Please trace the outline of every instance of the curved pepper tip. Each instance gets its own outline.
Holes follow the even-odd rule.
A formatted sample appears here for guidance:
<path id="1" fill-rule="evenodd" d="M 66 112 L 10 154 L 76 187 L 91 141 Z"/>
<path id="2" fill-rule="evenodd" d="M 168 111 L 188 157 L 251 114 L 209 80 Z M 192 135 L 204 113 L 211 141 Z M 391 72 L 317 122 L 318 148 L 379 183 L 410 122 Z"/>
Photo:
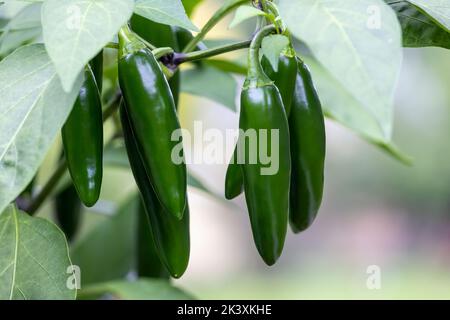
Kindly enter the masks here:
<path id="1" fill-rule="evenodd" d="M 263 259 L 264 263 L 268 266 L 273 266 L 277 261 L 280 256 L 281 255 L 272 256 L 274 255 L 266 256 L 260 254 L 262 259 Z"/>
<path id="2" fill-rule="evenodd" d="M 80 198 L 84 205 L 89 208 L 92 207 L 98 202 L 100 194 L 98 193 L 95 194 L 89 195 L 83 199 Z"/>
<path id="3" fill-rule="evenodd" d="M 170 274 L 172 278 L 178 279 L 182 277 L 187 269 L 189 261 L 189 255 L 187 255 L 185 259 L 184 257 L 182 263 L 179 262 L 181 261 L 171 261 L 173 262 L 165 261 L 164 263 L 167 270 Z"/>

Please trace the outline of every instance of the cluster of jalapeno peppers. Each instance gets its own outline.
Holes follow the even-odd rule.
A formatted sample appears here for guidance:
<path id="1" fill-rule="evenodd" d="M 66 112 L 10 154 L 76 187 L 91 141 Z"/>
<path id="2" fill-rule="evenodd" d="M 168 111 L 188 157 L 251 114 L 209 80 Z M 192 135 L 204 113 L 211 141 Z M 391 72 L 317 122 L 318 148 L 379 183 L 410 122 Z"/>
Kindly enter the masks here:
<path id="1" fill-rule="evenodd" d="M 271 25 L 263 28 L 256 34 L 249 49 L 248 74 L 241 93 L 240 130 L 278 130 L 279 169 L 275 174 L 263 175 L 264 163 L 240 162 L 241 158 L 250 159 L 253 149 L 243 143 L 238 143 L 226 174 L 225 197 L 231 200 L 244 192 L 256 248 L 267 265 L 272 265 L 277 261 L 283 249 L 288 223 L 296 233 L 307 229 L 314 220 L 322 200 L 325 151 L 325 133 L 322 109 L 308 69 L 291 46 L 283 51 L 279 58 L 277 71 L 264 56 L 261 62 L 259 53 L 262 38 L 279 30 Z M 180 128 L 177 112 L 180 84 L 179 71 L 168 80 L 162 70 L 160 62 L 147 47 L 146 41 L 158 47 L 169 47 L 177 51 L 188 43 L 193 37 L 189 31 L 153 22 L 134 14 L 128 27 L 124 27 L 119 34 L 119 59 L 118 64 L 119 84 L 122 96 L 119 108 L 121 127 L 131 169 L 140 193 L 137 235 L 137 271 L 140 276 L 166 278 L 170 276 L 178 278 L 186 271 L 190 254 L 189 209 L 187 201 L 187 173 L 184 161 L 172 161 L 172 151 L 179 142 L 171 140 L 172 133 Z M 64 155 L 73 181 L 56 196 L 55 206 L 58 221 L 69 240 L 74 236 L 81 220 L 82 204 L 89 207 L 96 203 L 100 194 L 102 178 L 103 137 L 101 92 L 102 88 L 103 56 L 101 51 L 85 68 L 83 84 L 71 113 L 62 130 Z M 200 42 L 196 49 L 205 49 Z M 272 156 L 272 151 L 269 144 L 267 151 Z"/>
<path id="2" fill-rule="evenodd" d="M 261 163 L 249 164 L 248 145 L 238 143 L 227 171 L 225 185 L 225 197 L 230 200 L 236 197 L 244 191 L 256 246 L 263 260 L 269 265 L 274 264 L 282 252 L 289 220 L 291 228 L 295 233 L 303 231 L 311 225 L 316 216 L 322 199 L 324 178 L 325 142 L 325 130 L 322 109 L 307 66 L 296 56 L 293 48 L 286 49 L 279 57 L 278 70 L 274 70 L 268 60 L 264 56 L 260 64 L 259 53 L 261 38 L 277 29 L 273 26 L 267 26 L 256 35 L 250 48 L 248 75 L 241 94 L 240 129 L 279 129 L 279 171 L 271 176 L 263 175 L 261 169 L 265 166 Z M 266 148 L 272 156 L 270 148 Z"/>

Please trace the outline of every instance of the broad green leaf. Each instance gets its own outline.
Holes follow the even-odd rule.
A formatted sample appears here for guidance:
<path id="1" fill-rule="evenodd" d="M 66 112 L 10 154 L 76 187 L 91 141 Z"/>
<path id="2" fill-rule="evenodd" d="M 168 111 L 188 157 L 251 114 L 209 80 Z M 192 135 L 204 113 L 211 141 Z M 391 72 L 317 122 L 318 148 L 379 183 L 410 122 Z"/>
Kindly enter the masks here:
<path id="1" fill-rule="evenodd" d="M 0 45 L 0 56 L 5 57 L 13 51 L 23 45 L 29 44 L 33 42 L 40 36 L 42 32 L 40 28 L 31 28 L 29 29 L 25 29 L 14 31 L 9 31 L 3 38 Z"/>
<path id="2" fill-rule="evenodd" d="M 38 37 L 42 33 L 40 20 L 41 6 L 39 2 L 25 7 L 4 26 L 0 38 L 0 56 L 4 56 L 21 45 Z"/>
<path id="3" fill-rule="evenodd" d="M 246 5 L 243 6 L 239 7 L 236 11 L 235 15 L 229 26 L 230 29 L 249 19 L 259 16 L 264 16 L 268 15 L 263 11 L 258 9 L 252 6 Z"/>
<path id="4" fill-rule="evenodd" d="M 415 5 L 425 13 L 427 14 L 450 32 L 450 0 L 409 0 L 407 1 Z"/>
<path id="5" fill-rule="evenodd" d="M 68 253 L 67 243 L 64 235 L 53 223 L 41 218 L 34 218 L 10 205 L 0 217 L 0 300 L 11 299 L 29 300 L 60 299 L 76 299 L 76 285 L 72 290 L 68 284 L 72 284 L 70 280 L 70 269 L 71 263 Z"/>
<path id="6" fill-rule="evenodd" d="M 42 44 L 36 44 L 20 48 L 0 62 L 0 126 L 1 130 L 0 141 L 0 213 L 12 201 L 17 197 L 33 178 L 50 147 L 69 114 L 79 91 L 82 80 L 80 76 L 77 80 L 76 84 L 70 93 L 64 92 L 54 67 Z"/>
<path id="7" fill-rule="evenodd" d="M 192 296 L 173 286 L 167 280 L 151 279 L 142 278 L 134 282 L 120 281 L 104 283 L 87 287 L 81 290 L 79 294 L 79 299 L 95 299 L 110 295 L 115 299 L 126 300 L 190 300 L 194 298 Z"/>
<path id="8" fill-rule="evenodd" d="M 362 108 L 359 113 L 366 113 L 365 118 L 374 118 L 377 127 L 361 133 L 370 133 L 374 138 L 379 139 L 386 143 L 390 141 L 392 132 L 393 112 L 393 99 L 402 59 L 401 30 L 396 16 L 392 9 L 381 0 L 281 0 L 279 7 L 283 19 L 294 36 L 305 42 L 316 58 L 330 73 L 352 96 Z"/>
<path id="9" fill-rule="evenodd" d="M 81 270 L 81 282 L 82 288 L 86 285 L 94 283 L 98 283 L 122 278 L 131 270 L 134 257 L 135 238 L 136 208 L 138 204 L 134 197 L 130 201 L 126 201 L 115 214 L 99 224 L 85 236 L 75 243 L 71 251 L 71 257 L 74 264 L 79 266 Z"/>
<path id="10" fill-rule="evenodd" d="M 191 16 L 194 10 L 203 0 L 182 0 L 183 5 L 186 11 L 186 14 L 189 16 Z"/>
<path id="11" fill-rule="evenodd" d="M 278 71 L 278 66 L 280 55 L 285 48 L 289 45 L 289 40 L 286 36 L 282 35 L 271 35 L 264 38 L 262 44 L 261 48 L 264 55 L 269 61 L 275 71 Z"/>
<path id="12" fill-rule="evenodd" d="M 388 0 L 387 2 L 395 11 L 401 24 L 403 36 L 403 46 L 408 47 L 418 47 L 437 46 L 450 49 L 450 33 L 448 32 L 429 17 L 423 13 L 413 5 L 406 1 Z"/>
<path id="13" fill-rule="evenodd" d="M 189 30 L 195 31 L 199 31 L 197 27 L 190 21 L 180 0 L 136 0 L 135 13 L 153 21 L 164 24 L 182 27 Z"/>
<path id="14" fill-rule="evenodd" d="M 207 66 L 203 66 L 186 70 L 181 72 L 182 91 L 194 95 L 208 98 L 225 106 L 231 110 L 236 112 L 235 100 L 237 89 L 237 85 L 235 80 L 232 76 L 213 67 Z"/>
<path id="15" fill-rule="evenodd" d="M 34 3 L 25 7 L 16 14 L 3 29 L 3 32 L 14 31 L 32 28 L 39 27 L 41 19 L 40 18 L 40 12 L 42 4 L 40 3 Z"/>
<path id="16" fill-rule="evenodd" d="M 406 164 L 411 164 L 411 159 L 403 154 L 390 142 L 385 142 L 380 134 L 376 120 L 368 115 L 361 106 L 359 102 L 322 66 L 315 60 L 310 57 L 304 57 L 303 59 L 310 69 L 312 74 L 313 80 L 320 97 L 325 114 L 330 118 L 342 124 L 346 127 L 356 132 L 365 139 L 381 148 L 382 151 L 386 152 L 398 160 Z"/>
<path id="17" fill-rule="evenodd" d="M 89 61 L 117 34 L 121 26 L 125 24 L 132 15 L 134 4 L 134 0 L 48 0 L 43 3 L 42 14 L 43 35 L 46 48 L 56 68 L 65 90 L 70 91 L 78 75 Z"/>
<path id="18" fill-rule="evenodd" d="M 2 1 L 3 3 L 4 4 L 0 6 L 0 16 L 6 18 L 11 18 L 15 16 L 21 10 L 30 4 L 26 2 L 22 2 L 14 0 L 9 0 L 6 2 L 7 1 Z"/>

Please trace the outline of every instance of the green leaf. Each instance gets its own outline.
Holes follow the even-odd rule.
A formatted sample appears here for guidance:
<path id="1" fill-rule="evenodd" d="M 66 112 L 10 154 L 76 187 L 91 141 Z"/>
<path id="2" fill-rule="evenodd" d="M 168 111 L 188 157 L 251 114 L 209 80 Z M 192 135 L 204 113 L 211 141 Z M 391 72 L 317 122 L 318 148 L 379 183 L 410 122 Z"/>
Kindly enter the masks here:
<path id="1" fill-rule="evenodd" d="M 182 2 L 188 16 L 191 16 L 194 10 L 203 0 L 182 0 Z"/>
<path id="2" fill-rule="evenodd" d="M 0 56 L 4 56 L 23 44 L 37 38 L 42 33 L 40 20 L 41 6 L 40 2 L 25 7 L 4 26 L 0 38 Z"/>
<path id="3" fill-rule="evenodd" d="M 263 53 L 269 61 L 275 71 L 278 71 L 278 66 L 280 54 L 286 49 L 289 44 L 289 40 L 286 36 L 282 35 L 271 35 L 264 38 L 262 44 L 261 48 Z"/>
<path id="4" fill-rule="evenodd" d="M 70 91 L 77 77 L 86 65 L 118 32 L 121 26 L 125 24 L 132 15 L 134 4 L 134 0 L 48 0 L 43 3 L 42 14 L 43 35 L 46 48 L 52 60 L 61 79 L 65 91 Z"/>
<path id="5" fill-rule="evenodd" d="M 0 138 L 0 212 L 12 201 L 17 197 L 33 178 L 50 147 L 69 114 L 74 103 L 81 86 L 82 79 L 79 77 L 74 87 L 70 93 L 64 92 L 54 67 L 42 44 L 36 44 L 20 48 L 0 62 L 0 127 L 2 131 Z"/>
<path id="6" fill-rule="evenodd" d="M 76 289 L 70 289 L 67 284 L 71 274 L 67 273 L 68 268 L 72 265 L 68 253 L 67 244 L 63 233 L 52 223 L 44 219 L 31 217 L 25 213 L 17 210 L 14 206 L 9 206 L 0 217 L 0 299 L 18 299 L 23 300 L 42 299 L 76 299 Z"/>
<path id="7" fill-rule="evenodd" d="M 2 33 L 0 37 L 0 56 L 3 56 L 9 53 L 21 45 L 38 37 L 41 33 L 41 8 L 42 6 L 39 2 L 25 7 L 16 14 L 2 29 Z"/>
<path id="8" fill-rule="evenodd" d="M 194 95 L 208 98 L 225 106 L 231 110 L 236 112 L 235 100 L 237 89 L 237 85 L 235 80 L 232 76 L 213 67 L 207 66 L 203 66 L 195 68 L 181 71 L 181 91 Z"/>
<path id="9" fill-rule="evenodd" d="M 26 7 L 29 3 L 12 0 L 8 0 L 8 2 L 1 1 L 5 4 L 4 5 L 0 7 L 0 16 L 1 16 L 5 18 L 11 18 L 16 15 L 19 11 Z"/>
<path id="10" fill-rule="evenodd" d="M 20 30 L 39 27 L 41 19 L 40 18 L 40 12 L 42 4 L 40 3 L 34 3 L 25 7 L 16 14 L 8 23 L 3 29 L 3 32 Z"/>
<path id="11" fill-rule="evenodd" d="M 388 0 L 387 2 L 395 11 L 402 27 L 403 39 L 403 46 L 408 47 L 419 47 L 436 46 L 450 49 L 450 34 L 437 23 L 414 6 L 406 1 Z"/>
<path id="12" fill-rule="evenodd" d="M 427 14 L 437 22 L 448 31 L 450 32 L 450 2 L 447 0 L 407 0 L 411 3 L 416 6 L 425 13 Z"/>
<path id="13" fill-rule="evenodd" d="M 32 42 L 40 36 L 42 32 L 40 28 L 31 28 L 29 29 L 25 29 L 14 31 L 9 31 L 3 38 L 0 45 L 0 56 L 3 57 L 9 54 L 16 49 L 21 46 Z"/>
<path id="14" fill-rule="evenodd" d="M 192 296 L 173 286 L 167 280 L 149 279 L 141 278 L 134 282 L 120 281 L 109 282 L 87 287 L 81 290 L 79 294 L 79 299 L 93 299 L 100 298 L 106 295 L 112 295 L 113 299 L 130 300 L 190 300 L 194 298 Z"/>
<path id="15" fill-rule="evenodd" d="M 267 14 L 263 11 L 259 10 L 259 9 L 252 6 L 244 5 L 245 6 L 240 6 L 236 11 L 235 15 L 229 26 L 230 29 L 249 19 L 259 16 L 266 16 Z"/>
<path id="16" fill-rule="evenodd" d="M 391 142 L 385 142 L 379 130 L 375 119 L 367 114 L 357 100 L 318 62 L 310 57 L 304 57 L 303 59 L 310 68 L 314 82 L 319 94 L 322 104 L 326 116 L 338 122 L 357 133 L 365 139 L 396 159 L 406 164 L 411 164 L 411 159 L 398 150 Z"/>
<path id="17" fill-rule="evenodd" d="M 374 118 L 376 125 L 368 132 L 376 139 L 381 139 L 385 144 L 391 141 L 393 117 L 393 99 L 402 59 L 401 30 L 396 16 L 389 6 L 381 0 L 281 0 L 279 6 L 282 17 L 293 35 L 305 42 L 316 58 L 351 95 L 358 102 L 361 109 L 360 114 L 365 113 L 364 118 Z M 354 111 L 346 110 L 347 114 Z"/>
<path id="18" fill-rule="evenodd" d="M 115 214 L 99 224 L 85 236 L 75 243 L 71 251 L 71 255 L 73 263 L 79 266 L 82 272 L 81 277 L 81 283 L 82 287 L 89 284 L 103 282 L 122 278 L 131 270 L 134 258 L 136 213 L 138 203 L 135 196 L 130 200 L 125 202 Z"/>
<path id="19" fill-rule="evenodd" d="M 190 30 L 195 31 L 199 31 L 198 29 L 189 19 L 180 0 L 136 0 L 135 14 L 136 13 L 146 18 L 154 21 L 160 23 L 169 25 L 178 26 Z"/>

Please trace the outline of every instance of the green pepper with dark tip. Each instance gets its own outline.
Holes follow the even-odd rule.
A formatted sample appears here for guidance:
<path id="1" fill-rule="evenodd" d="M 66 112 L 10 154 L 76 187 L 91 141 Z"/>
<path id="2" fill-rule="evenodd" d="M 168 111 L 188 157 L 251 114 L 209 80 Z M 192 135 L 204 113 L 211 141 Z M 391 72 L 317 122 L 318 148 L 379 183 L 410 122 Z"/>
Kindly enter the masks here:
<path id="1" fill-rule="evenodd" d="M 129 117 L 133 126 L 136 138 L 141 148 L 144 166 L 151 180 L 157 197 L 168 212 L 178 218 L 182 218 L 186 207 L 187 175 L 186 166 L 182 149 L 179 154 L 172 154 L 183 141 L 173 141 L 172 136 L 180 130 L 173 97 L 166 79 L 158 63 L 153 55 L 137 37 L 128 28 L 122 28 L 119 37 L 119 82 Z"/>
<path id="2" fill-rule="evenodd" d="M 100 195 L 102 179 L 103 133 L 102 110 L 101 101 L 98 88 L 91 67 L 87 65 L 84 73 L 85 79 L 73 108 L 67 120 L 62 129 L 62 133 L 64 152 L 67 162 L 69 171 L 76 190 L 82 202 L 89 207 L 93 206 L 97 201 Z"/>
<path id="3" fill-rule="evenodd" d="M 170 275 L 160 259 L 152 235 L 145 206 L 141 198 L 139 197 L 139 204 L 137 210 L 137 241 L 136 246 L 137 248 L 136 265 L 137 272 L 139 277 L 158 278 L 168 279 Z"/>
<path id="4" fill-rule="evenodd" d="M 324 118 L 319 98 L 314 86 L 311 75 L 306 65 L 302 61 L 298 61 L 298 72 L 293 102 L 289 120 L 291 144 L 292 172 L 290 198 L 290 221 L 291 229 L 297 233 L 307 229 L 312 223 L 316 216 L 322 200 L 324 181 L 324 165 L 326 150 L 326 136 L 325 131 Z"/>
<path id="5" fill-rule="evenodd" d="M 226 199 L 231 200 L 235 198 L 240 195 L 243 191 L 243 177 L 241 168 L 238 162 L 237 153 L 237 146 L 236 146 L 229 164 L 227 169 L 225 181 L 225 195 Z"/>
<path id="6" fill-rule="evenodd" d="M 282 253 L 288 224 L 289 197 L 291 165 L 288 122 L 285 109 L 279 91 L 270 79 L 263 72 L 259 59 L 259 49 L 263 38 L 276 30 L 274 26 L 267 26 L 257 33 L 253 40 L 249 50 L 249 71 L 241 95 L 240 128 L 245 133 L 250 131 L 255 133 L 253 140 L 240 137 L 238 143 L 238 158 L 243 174 L 245 196 L 248 209 L 255 243 L 260 255 L 267 265 L 273 265 Z M 268 164 L 263 161 L 261 154 L 265 153 L 272 158 L 272 163 Z M 269 136 L 266 140 L 261 137 L 264 132 Z M 279 133 L 273 137 L 273 132 Z M 244 155 L 244 163 L 241 162 Z"/>
<path id="7" fill-rule="evenodd" d="M 148 244 L 150 246 L 155 245 L 160 258 L 167 269 L 174 278 L 180 278 L 188 266 L 190 248 L 189 223 L 189 210 L 187 206 L 181 220 L 168 213 L 161 204 L 154 191 L 153 181 L 149 176 L 144 164 L 145 160 L 143 150 L 136 133 L 133 121 L 126 106 L 126 102 L 122 101 L 120 108 L 120 115 L 126 147 L 131 168 L 137 185 L 140 191 L 142 200 L 147 214 L 149 224 L 151 231 L 153 242 Z"/>
<path id="8" fill-rule="evenodd" d="M 180 47 L 178 42 L 177 35 L 171 26 L 155 22 L 138 15 L 134 14 L 130 21 L 131 29 L 142 38 L 157 47 L 171 47 L 175 51 L 179 51 Z M 178 106 L 180 91 L 181 78 L 180 77 L 180 72 L 177 70 L 167 83 L 169 83 L 176 106 Z"/>

